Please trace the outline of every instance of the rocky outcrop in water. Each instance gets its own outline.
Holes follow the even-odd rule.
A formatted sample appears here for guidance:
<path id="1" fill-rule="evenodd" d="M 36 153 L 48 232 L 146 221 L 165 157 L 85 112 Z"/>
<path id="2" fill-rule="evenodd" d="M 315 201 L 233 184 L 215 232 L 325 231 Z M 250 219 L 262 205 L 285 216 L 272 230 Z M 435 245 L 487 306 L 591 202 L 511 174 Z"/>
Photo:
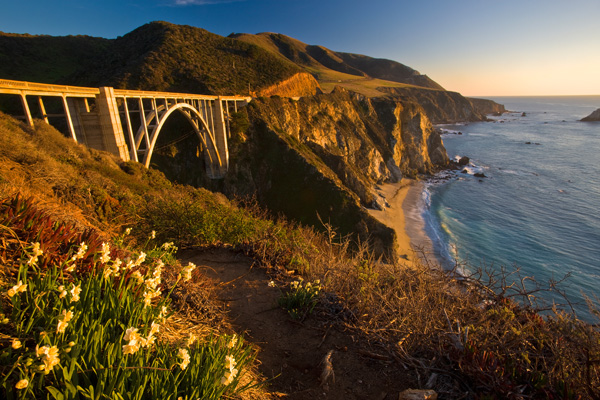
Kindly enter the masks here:
<path id="1" fill-rule="evenodd" d="M 600 121 L 600 108 L 599 108 L 586 117 L 582 118 L 581 121 L 589 122 L 594 121 Z"/>

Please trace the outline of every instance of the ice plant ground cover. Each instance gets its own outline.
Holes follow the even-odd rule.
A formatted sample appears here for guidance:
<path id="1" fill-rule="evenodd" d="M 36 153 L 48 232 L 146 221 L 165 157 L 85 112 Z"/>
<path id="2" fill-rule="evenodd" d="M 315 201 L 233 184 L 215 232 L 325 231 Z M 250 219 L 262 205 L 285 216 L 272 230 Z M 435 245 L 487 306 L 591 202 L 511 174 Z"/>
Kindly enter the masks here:
<path id="1" fill-rule="evenodd" d="M 169 298 L 163 291 L 172 291 L 175 286 L 167 288 L 161 280 L 161 274 L 166 262 L 173 263 L 175 247 L 171 244 L 149 246 L 145 252 L 133 253 L 104 242 L 100 245 L 82 242 L 63 248 L 63 256 L 48 253 L 57 249 L 56 243 L 38 242 L 28 243 L 12 238 L 22 248 L 12 271 L 5 271 L 7 284 L 2 289 L 1 339 L 0 343 L 1 397 L 9 399 L 39 398 L 70 399 L 217 399 L 224 395 L 233 395 L 245 389 L 239 380 L 253 362 L 252 352 L 240 337 L 213 336 L 201 341 L 192 338 L 174 344 L 162 339 L 160 327 L 170 315 Z M 191 264 L 182 268 L 176 285 L 190 279 L 195 265 Z M 3 225 L 2 230 L 16 235 L 15 230 Z M 124 243 L 122 236 L 114 242 Z M 63 262 L 47 262 L 59 259 Z"/>

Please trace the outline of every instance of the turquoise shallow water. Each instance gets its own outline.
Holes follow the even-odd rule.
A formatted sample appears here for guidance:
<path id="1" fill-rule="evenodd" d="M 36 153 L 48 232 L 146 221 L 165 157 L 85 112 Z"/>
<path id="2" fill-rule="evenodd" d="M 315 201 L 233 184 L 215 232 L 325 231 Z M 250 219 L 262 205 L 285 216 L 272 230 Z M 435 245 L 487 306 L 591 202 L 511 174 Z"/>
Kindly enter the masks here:
<path id="1" fill-rule="evenodd" d="M 423 215 L 427 231 L 444 263 L 466 262 L 468 269 L 485 265 L 494 270 L 504 267 L 518 266 L 523 276 L 532 276 L 541 283 L 561 278 L 569 272 L 570 276 L 561 287 L 572 301 L 579 316 L 596 323 L 584 302 L 584 296 L 600 296 L 600 122 L 589 123 L 577 121 L 600 107 L 600 96 L 563 96 L 559 97 L 505 97 L 492 99 L 517 112 L 493 118 L 495 122 L 472 123 L 463 125 L 444 125 L 441 129 L 463 133 L 442 135 L 450 158 L 466 155 L 471 159 L 467 174 L 456 173 L 446 182 L 428 184 L 424 193 L 425 207 Z M 543 294 L 549 303 L 560 298 Z M 485 178 L 473 177 L 474 172 L 484 172 Z"/>

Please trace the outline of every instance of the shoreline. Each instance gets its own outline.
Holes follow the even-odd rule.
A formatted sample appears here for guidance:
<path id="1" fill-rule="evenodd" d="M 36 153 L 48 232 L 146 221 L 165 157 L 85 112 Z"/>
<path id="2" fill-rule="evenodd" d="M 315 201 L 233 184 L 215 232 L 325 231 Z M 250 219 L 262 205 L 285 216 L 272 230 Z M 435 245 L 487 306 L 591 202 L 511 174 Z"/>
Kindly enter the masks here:
<path id="1" fill-rule="evenodd" d="M 428 262 L 437 261 L 432 242 L 425 230 L 425 223 L 422 217 L 422 194 L 424 187 L 424 183 L 413 179 L 403 178 L 400 182 L 382 184 L 377 191 L 387 202 L 389 206 L 381 210 L 368 210 L 370 214 L 382 223 L 393 229 L 396 233 L 396 248 L 399 259 L 411 262 L 417 259 Z"/>

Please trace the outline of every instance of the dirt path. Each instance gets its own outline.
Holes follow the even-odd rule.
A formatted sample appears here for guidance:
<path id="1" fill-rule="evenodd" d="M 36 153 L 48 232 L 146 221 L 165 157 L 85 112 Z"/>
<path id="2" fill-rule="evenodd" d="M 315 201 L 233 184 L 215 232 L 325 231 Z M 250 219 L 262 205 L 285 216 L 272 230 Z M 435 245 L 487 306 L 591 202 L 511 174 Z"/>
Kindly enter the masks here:
<path id="1" fill-rule="evenodd" d="M 354 334 L 348 331 L 344 332 L 340 324 L 332 327 L 331 316 L 318 308 L 302 323 L 293 320 L 286 311 L 276 306 L 281 290 L 285 290 L 285 282 L 277 281 L 275 276 L 270 276 L 262 269 L 253 266 L 253 260 L 241 254 L 225 249 L 188 252 L 182 255 L 182 263 L 193 262 L 208 277 L 217 281 L 219 285 L 219 301 L 223 302 L 230 315 L 231 322 L 238 333 L 243 334 L 246 340 L 258 348 L 259 371 L 267 378 L 272 378 L 269 390 L 287 399 L 398 399 L 398 392 L 415 385 L 408 373 L 395 360 L 377 359 L 377 350 L 370 349 Z M 333 349 L 331 360 L 335 376 L 322 385 L 320 379 L 323 368 L 322 359 Z M 274 279 L 278 287 L 269 287 L 268 283 Z"/>

